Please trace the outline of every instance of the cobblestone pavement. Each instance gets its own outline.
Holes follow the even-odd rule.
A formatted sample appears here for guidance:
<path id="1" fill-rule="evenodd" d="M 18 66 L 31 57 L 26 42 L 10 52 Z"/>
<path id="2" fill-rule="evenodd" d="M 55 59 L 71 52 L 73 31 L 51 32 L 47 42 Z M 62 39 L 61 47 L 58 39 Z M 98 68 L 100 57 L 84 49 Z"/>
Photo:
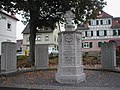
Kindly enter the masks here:
<path id="1" fill-rule="evenodd" d="M 30 88 L 35 87 L 40 88 L 45 87 L 43 88 L 48 87 L 48 88 L 51 87 L 64 87 L 62 88 L 66 87 L 73 88 L 73 87 L 77 88 L 84 87 L 103 87 L 116 88 L 120 88 L 120 73 L 104 71 L 97 71 L 89 70 L 85 70 L 86 77 L 86 81 L 82 82 L 82 83 L 70 85 L 68 84 L 62 84 L 58 83 L 55 79 L 55 76 L 56 70 L 51 70 L 47 71 L 40 70 L 38 71 L 29 72 L 18 74 L 17 74 L 9 76 L 0 76 L 0 87 L 23 87 Z"/>

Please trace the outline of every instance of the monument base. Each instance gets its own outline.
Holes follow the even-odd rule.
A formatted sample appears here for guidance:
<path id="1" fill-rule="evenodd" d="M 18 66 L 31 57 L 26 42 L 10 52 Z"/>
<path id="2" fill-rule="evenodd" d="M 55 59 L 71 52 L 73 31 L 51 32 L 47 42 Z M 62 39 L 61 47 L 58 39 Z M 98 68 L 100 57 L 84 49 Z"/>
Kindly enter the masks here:
<path id="1" fill-rule="evenodd" d="M 58 73 L 56 73 L 56 81 L 60 82 L 58 83 L 67 84 L 75 84 L 80 83 L 84 81 L 85 81 L 86 78 L 85 73 L 83 73 L 79 75 L 61 75 Z"/>
<path id="2" fill-rule="evenodd" d="M 17 69 L 13 69 L 15 70 L 4 71 L 6 70 L 1 70 L 1 74 L 6 74 L 13 73 L 17 71 Z"/>
<path id="3" fill-rule="evenodd" d="M 80 83 L 84 81 L 85 81 L 86 77 L 85 73 L 83 73 L 83 66 L 82 65 L 80 66 L 62 66 L 58 65 L 58 72 L 56 74 L 56 81 L 60 82 L 58 83 L 67 84 L 75 84 Z"/>

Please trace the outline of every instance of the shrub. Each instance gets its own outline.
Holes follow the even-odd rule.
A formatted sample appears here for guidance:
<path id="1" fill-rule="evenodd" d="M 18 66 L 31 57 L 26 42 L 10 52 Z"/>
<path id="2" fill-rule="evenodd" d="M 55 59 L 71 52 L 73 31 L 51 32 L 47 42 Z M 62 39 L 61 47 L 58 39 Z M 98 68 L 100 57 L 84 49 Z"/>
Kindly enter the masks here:
<path id="1" fill-rule="evenodd" d="M 24 55 L 19 55 L 21 56 L 17 56 L 17 60 L 21 60 L 26 59 L 26 56 Z"/>

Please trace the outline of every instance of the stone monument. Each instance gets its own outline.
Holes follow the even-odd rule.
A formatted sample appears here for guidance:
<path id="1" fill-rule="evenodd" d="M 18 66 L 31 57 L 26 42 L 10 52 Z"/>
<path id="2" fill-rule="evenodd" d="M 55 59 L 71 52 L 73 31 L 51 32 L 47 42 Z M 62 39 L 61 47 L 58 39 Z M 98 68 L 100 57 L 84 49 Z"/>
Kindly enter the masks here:
<path id="1" fill-rule="evenodd" d="M 12 42 L 2 42 L 1 47 L 1 69 L 2 73 L 7 73 L 14 72 L 17 70 L 16 67 L 17 69 L 16 64 L 17 64 L 16 61 L 16 43 Z"/>
<path id="2" fill-rule="evenodd" d="M 48 67 L 48 61 L 49 57 L 48 52 L 48 45 L 42 44 L 44 45 L 40 44 L 37 44 L 35 47 L 35 64 L 37 69 L 49 68 Z"/>
<path id="3" fill-rule="evenodd" d="M 103 69 L 115 69 L 116 65 L 116 53 L 115 44 L 112 42 L 108 43 L 104 43 L 101 48 L 101 65 Z"/>
<path id="4" fill-rule="evenodd" d="M 86 73 L 83 73 L 82 57 L 82 53 L 81 48 L 82 50 L 81 43 L 82 45 L 81 38 L 81 34 L 82 36 L 81 32 L 75 31 L 75 28 L 73 24 L 72 25 L 72 20 L 74 17 L 73 13 L 70 11 L 68 11 L 65 16 L 65 17 L 67 21 L 65 28 L 66 31 L 61 32 L 57 35 L 59 35 L 58 41 L 59 47 L 59 59 L 58 70 L 56 74 L 56 81 L 60 82 L 58 83 L 69 84 L 74 84 L 79 83 L 84 81 L 86 77 L 85 74 Z"/>

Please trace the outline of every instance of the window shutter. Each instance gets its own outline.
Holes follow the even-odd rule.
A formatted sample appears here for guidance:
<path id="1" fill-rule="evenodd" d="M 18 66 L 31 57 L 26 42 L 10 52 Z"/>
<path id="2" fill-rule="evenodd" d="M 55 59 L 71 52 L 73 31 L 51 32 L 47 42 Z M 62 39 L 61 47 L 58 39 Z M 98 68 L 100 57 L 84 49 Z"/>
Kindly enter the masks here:
<path id="1" fill-rule="evenodd" d="M 99 21 L 97 19 L 96 21 L 96 25 L 99 25 Z"/>
<path id="2" fill-rule="evenodd" d="M 97 36 L 99 36 L 99 31 L 97 31 Z"/>
<path id="3" fill-rule="evenodd" d="M 118 35 L 120 35 L 120 30 L 118 30 Z"/>
<path id="4" fill-rule="evenodd" d="M 82 44 L 82 49 L 83 47 L 83 42 Z"/>
<path id="5" fill-rule="evenodd" d="M 91 36 L 93 36 L 93 31 L 91 31 Z"/>
<path id="6" fill-rule="evenodd" d="M 104 30 L 104 36 L 107 36 L 107 32 L 108 31 Z"/>
<path id="7" fill-rule="evenodd" d="M 85 31 L 85 37 L 87 37 L 87 31 Z"/>
<path id="8" fill-rule="evenodd" d="M 101 25 L 103 25 L 103 20 L 100 20 Z"/>
<path id="9" fill-rule="evenodd" d="M 89 43 L 90 47 L 91 49 L 92 47 L 92 42 Z"/>
<path id="10" fill-rule="evenodd" d="M 113 36 L 116 36 L 117 34 L 116 30 L 113 30 Z"/>
<path id="11" fill-rule="evenodd" d="M 111 24 L 111 20 L 108 20 L 108 24 Z"/>

